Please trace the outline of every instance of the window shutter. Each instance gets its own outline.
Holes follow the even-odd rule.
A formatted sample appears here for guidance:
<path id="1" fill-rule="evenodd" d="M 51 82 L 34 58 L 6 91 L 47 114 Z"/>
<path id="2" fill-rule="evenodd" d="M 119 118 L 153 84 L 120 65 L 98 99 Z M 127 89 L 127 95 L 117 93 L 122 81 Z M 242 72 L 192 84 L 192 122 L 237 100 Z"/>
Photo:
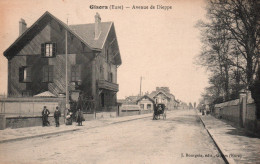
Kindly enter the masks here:
<path id="1" fill-rule="evenodd" d="M 27 71 L 26 76 L 26 82 L 31 82 L 31 67 L 27 67 L 26 70 Z"/>
<path id="2" fill-rule="evenodd" d="M 42 82 L 46 82 L 46 66 L 43 66 L 42 70 L 43 78 Z"/>
<path id="3" fill-rule="evenodd" d="M 80 65 L 78 65 L 78 80 L 77 78 L 78 81 L 81 80 L 81 74 L 82 66 Z"/>
<path id="4" fill-rule="evenodd" d="M 112 84 L 113 80 L 113 73 L 111 71 L 110 76 L 110 81 Z"/>
<path id="5" fill-rule="evenodd" d="M 41 44 L 41 56 L 44 57 L 45 55 L 45 44 L 43 44 L 45 43 Z"/>
<path id="6" fill-rule="evenodd" d="M 49 70 L 49 80 L 48 78 L 49 82 L 53 82 L 54 70 L 54 66 L 52 65 L 50 65 L 49 68 L 48 72 Z"/>
<path id="7" fill-rule="evenodd" d="M 57 51 L 56 44 L 57 43 L 53 43 L 52 46 L 52 56 L 56 56 Z"/>
<path id="8" fill-rule="evenodd" d="M 71 81 L 74 81 L 72 82 L 76 81 L 76 67 L 77 66 L 73 65 L 71 67 Z"/>
<path id="9" fill-rule="evenodd" d="M 24 67 L 20 67 L 19 70 L 19 82 L 23 82 L 24 78 Z"/>

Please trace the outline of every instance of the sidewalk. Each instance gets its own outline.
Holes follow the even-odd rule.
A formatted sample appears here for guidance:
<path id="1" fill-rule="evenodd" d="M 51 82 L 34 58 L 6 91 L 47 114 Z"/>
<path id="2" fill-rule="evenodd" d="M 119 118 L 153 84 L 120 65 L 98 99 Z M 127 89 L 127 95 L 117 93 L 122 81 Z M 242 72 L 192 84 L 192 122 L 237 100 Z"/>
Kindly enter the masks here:
<path id="1" fill-rule="evenodd" d="M 198 111 L 198 114 L 206 128 L 208 132 L 225 157 L 229 164 L 230 163 L 260 163 L 260 138 L 251 134 L 250 134 L 243 129 L 239 129 L 235 128 L 228 124 L 210 115 L 202 115 Z"/>
<path id="2" fill-rule="evenodd" d="M 129 121 L 136 120 L 144 118 L 149 118 L 149 116 L 152 120 L 152 113 L 138 115 L 121 117 L 102 119 L 88 121 L 84 121 L 82 126 L 77 126 L 77 123 L 74 122 L 73 125 L 64 125 L 64 124 L 59 127 L 55 127 L 55 125 L 53 125 L 46 127 L 39 126 L 23 128 L 13 129 L 8 128 L 4 130 L 0 130 L 0 143 L 10 142 L 13 141 L 17 141 L 31 138 L 40 137 L 57 134 L 70 132 L 77 131 L 83 129 L 88 129 L 103 126 Z"/>

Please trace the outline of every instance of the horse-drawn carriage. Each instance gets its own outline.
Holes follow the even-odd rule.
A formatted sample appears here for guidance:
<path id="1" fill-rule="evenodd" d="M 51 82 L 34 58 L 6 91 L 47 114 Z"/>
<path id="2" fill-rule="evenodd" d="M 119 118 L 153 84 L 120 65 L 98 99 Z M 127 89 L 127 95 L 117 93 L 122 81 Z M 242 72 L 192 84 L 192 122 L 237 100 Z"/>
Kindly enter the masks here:
<path id="1" fill-rule="evenodd" d="M 166 120 L 166 108 L 165 104 L 156 104 L 154 108 L 153 120 L 161 119 L 160 118 L 161 114 L 164 120 L 165 118 Z"/>

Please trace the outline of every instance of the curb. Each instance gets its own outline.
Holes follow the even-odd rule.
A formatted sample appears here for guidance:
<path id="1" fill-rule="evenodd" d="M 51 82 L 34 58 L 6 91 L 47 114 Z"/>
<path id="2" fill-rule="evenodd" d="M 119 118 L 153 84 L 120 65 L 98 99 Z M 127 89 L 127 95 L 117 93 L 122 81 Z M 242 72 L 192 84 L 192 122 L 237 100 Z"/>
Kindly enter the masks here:
<path id="1" fill-rule="evenodd" d="M 145 116 L 147 117 L 133 118 L 135 119 L 126 120 L 115 122 L 110 123 L 109 125 L 120 123 L 131 121 L 142 119 L 147 118 L 152 116 Z"/>
<path id="2" fill-rule="evenodd" d="M 56 132 L 54 132 L 42 134 L 31 136 L 21 137 L 10 139 L 0 140 L 0 144 L 3 143 L 17 141 L 19 141 L 33 138 L 42 137 L 50 135 L 52 135 L 64 133 L 75 131 L 81 130 L 78 128 L 76 129 L 67 130 Z"/>
<path id="3" fill-rule="evenodd" d="M 228 158 L 224 155 L 227 154 L 228 154 L 224 149 L 222 145 L 221 146 L 220 142 L 217 141 L 216 137 L 214 137 L 210 131 L 209 129 L 208 131 L 208 129 L 204 122 L 199 115 L 197 115 L 202 123 L 203 125 L 210 137 L 213 141 L 221 155 L 221 156 L 225 162 L 225 163 L 230 164 L 236 164 L 236 163 L 233 158 Z"/>
<path id="4" fill-rule="evenodd" d="M 41 137 L 55 135 L 65 133 L 77 131 L 81 130 L 83 128 L 77 128 L 73 129 L 61 131 L 48 133 L 47 133 L 36 135 L 31 136 L 21 137 L 10 139 L 8 139 L 0 140 L 0 144 L 10 142 L 19 141 L 29 139 Z M 144 116 L 146 117 L 135 118 L 127 120 L 113 122 L 103 126 L 107 126 L 115 124 L 127 122 L 137 120 L 147 118 L 152 116 Z M 102 126 L 92 126 L 94 127 L 85 128 L 87 129 L 91 129 L 100 127 Z"/>

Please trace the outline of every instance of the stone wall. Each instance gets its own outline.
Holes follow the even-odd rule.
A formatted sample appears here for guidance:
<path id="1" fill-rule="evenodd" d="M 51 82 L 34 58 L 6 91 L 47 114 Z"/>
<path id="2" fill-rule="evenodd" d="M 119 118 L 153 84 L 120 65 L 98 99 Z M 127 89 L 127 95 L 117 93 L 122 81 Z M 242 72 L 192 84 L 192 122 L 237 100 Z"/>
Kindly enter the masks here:
<path id="1" fill-rule="evenodd" d="M 7 117 L 11 116 L 14 117 L 18 117 L 18 116 L 22 117 L 26 116 L 28 117 L 37 116 L 41 116 L 41 113 L 43 109 L 43 105 L 44 107 L 45 105 L 52 115 L 58 105 L 60 109 L 62 114 L 64 113 L 65 105 L 65 99 L 63 98 L 41 98 L 29 97 L 27 98 L 10 98 L 2 99 L 0 100 L 1 106 L 1 108 L 0 113 L 5 115 Z"/>
<path id="2" fill-rule="evenodd" d="M 38 126 L 42 126 L 42 117 L 40 116 L 36 116 L 34 117 L 7 117 L 6 120 L 6 127 L 4 128 L 20 128 L 27 127 Z M 48 118 L 49 123 L 50 121 L 50 126 L 55 126 L 55 121 L 53 115 L 50 115 Z M 63 124 L 64 124 L 64 117 L 60 117 L 60 125 Z"/>
<path id="3" fill-rule="evenodd" d="M 260 120 L 257 120 L 255 113 L 256 107 L 255 103 L 254 102 L 249 93 L 249 94 L 246 95 L 246 98 L 243 94 L 244 98 L 240 97 L 240 99 L 238 99 L 226 102 L 220 104 L 216 104 L 215 106 L 212 114 L 219 118 L 227 120 L 233 123 L 234 125 L 243 127 L 247 129 L 248 130 L 256 132 L 260 130 Z"/>

